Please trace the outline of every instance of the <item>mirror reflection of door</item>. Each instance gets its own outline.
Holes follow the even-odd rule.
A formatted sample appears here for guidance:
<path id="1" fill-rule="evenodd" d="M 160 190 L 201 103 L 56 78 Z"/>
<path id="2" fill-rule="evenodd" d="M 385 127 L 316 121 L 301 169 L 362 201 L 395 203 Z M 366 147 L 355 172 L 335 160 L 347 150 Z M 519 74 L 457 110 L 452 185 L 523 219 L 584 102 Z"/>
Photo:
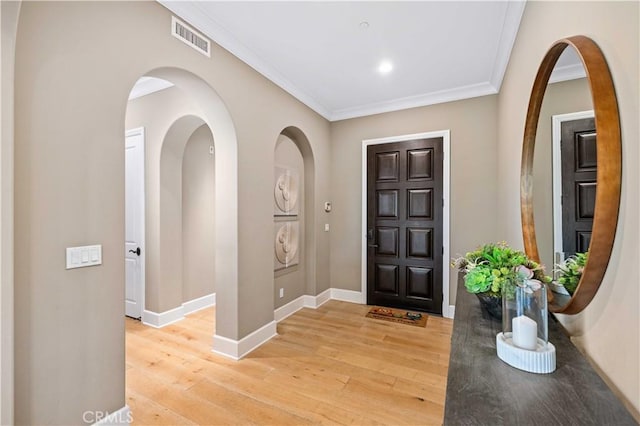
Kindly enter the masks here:
<path id="1" fill-rule="evenodd" d="M 595 121 L 592 117 L 578 120 L 562 122 L 561 127 L 561 159 L 562 169 L 561 173 L 562 185 L 562 252 L 565 258 L 579 252 L 583 253 L 588 251 L 592 231 L 596 192 L 596 174 L 597 166 Z"/>
<path id="2" fill-rule="evenodd" d="M 552 115 L 553 204 L 553 260 L 556 264 L 579 252 L 586 252 L 589 248 L 595 203 L 597 172 L 596 143 L 596 130 L 593 110 L 572 113 Z"/>
<path id="3" fill-rule="evenodd" d="M 567 156 L 561 158 L 560 146 L 561 132 L 561 122 L 594 118 L 590 87 L 582 62 L 573 48 L 566 48 L 556 65 L 545 92 L 537 128 L 533 166 L 534 180 L 533 203 L 536 234 L 539 257 L 548 275 L 553 275 L 557 264 L 570 255 L 576 252 L 575 248 L 564 247 L 562 239 L 575 238 L 573 231 L 569 234 L 564 232 L 568 227 L 562 225 L 562 166 L 568 166 L 575 163 L 575 159 L 569 161 Z M 588 195 L 584 193 L 587 188 L 582 187 L 583 199 Z M 582 232 L 588 226 L 583 220 L 579 222 L 584 225 Z M 584 232 L 582 246 L 588 246 L 588 241 L 584 242 Z M 582 217 L 589 213 L 583 212 Z M 574 211 L 573 218 L 577 217 Z"/>

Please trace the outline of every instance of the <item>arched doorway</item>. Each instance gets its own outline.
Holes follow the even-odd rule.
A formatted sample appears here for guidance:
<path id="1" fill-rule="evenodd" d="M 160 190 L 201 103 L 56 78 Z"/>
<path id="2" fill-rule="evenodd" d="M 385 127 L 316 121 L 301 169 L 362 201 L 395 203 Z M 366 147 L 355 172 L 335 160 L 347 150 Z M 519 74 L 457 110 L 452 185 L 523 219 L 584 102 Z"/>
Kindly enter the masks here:
<path id="1" fill-rule="evenodd" d="M 150 197 L 147 193 L 147 244 L 157 247 L 163 246 L 170 248 L 172 240 L 169 229 L 182 228 L 182 224 L 166 223 L 167 219 L 175 222 L 168 210 L 176 206 L 163 202 L 162 191 L 163 184 L 177 185 L 178 180 L 167 180 L 168 176 L 181 169 L 184 150 L 189 136 L 202 127 L 208 128 L 215 142 L 214 168 L 215 172 L 215 200 L 213 208 L 213 232 L 215 236 L 212 257 L 214 261 L 214 281 L 225 285 L 216 287 L 216 317 L 225 319 L 216 322 L 216 334 L 233 339 L 237 337 L 237 207 L 237 143 L 235 131 L 230 115 L 218 94 L 202 79 L 189 72 L 175 68 L 161 68 L 149 72 L 145 75 L 170 82 L 187 96 L 192 104 L 190 112 L 172 122 L 163 134 L 163 143 L 152 152 L 147 152 L 146 156 L 149 162 L 146 173 L 149 190 L 157 195 Z M 162 254 L 147 261 L 149 272 L 147 280 L 157 279 L 153 273 L 162 272 L 162 265 L 168 264 Z M 167 309 L 167 304 L 158 295 L 156 300 L 148 301 L 160 310 Z M 179 256 L 182 264 L 182 250 L 172 251 L 167 249 L 164 253 L 168 256 Z M 173 268 L 172 272 L 182 281 L 182 268 Z"/>

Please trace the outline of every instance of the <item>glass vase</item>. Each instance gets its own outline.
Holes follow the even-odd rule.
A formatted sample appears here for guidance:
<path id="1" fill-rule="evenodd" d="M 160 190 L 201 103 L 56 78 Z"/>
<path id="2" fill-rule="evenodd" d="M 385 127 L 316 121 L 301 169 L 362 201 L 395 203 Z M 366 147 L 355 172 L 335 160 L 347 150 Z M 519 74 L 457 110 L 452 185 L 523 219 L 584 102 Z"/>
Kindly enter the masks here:
<path id="1" fill-rule="evenodd" d="M 496 344 L 498 357 L 508 364 L 516 368 L 533 373 L 552 373 L 556 367 L 555 346 L 548 342 L 548 323 L 547 290 L 544 284 L 536 280 L 523 279 L 518 281 L 514 280 L 503 285 L 502 294 L 503 311 L 502 316 L 502 332 L 496 336 Z"/>
<path id="2" fill-rule="evenodd" d="M 535 287 L 526 284 L 518 285 L 514 280 L 503 285 L 503 293 L 502 302 L 503 306 L 502 321 L 502 329 L 505 336 L 512 339 L 515 346 L 528 350 L 536 350 L 540 344 L 543 348 L 548 342 L 548 315 L 546 286 L 536 283 Z"/>

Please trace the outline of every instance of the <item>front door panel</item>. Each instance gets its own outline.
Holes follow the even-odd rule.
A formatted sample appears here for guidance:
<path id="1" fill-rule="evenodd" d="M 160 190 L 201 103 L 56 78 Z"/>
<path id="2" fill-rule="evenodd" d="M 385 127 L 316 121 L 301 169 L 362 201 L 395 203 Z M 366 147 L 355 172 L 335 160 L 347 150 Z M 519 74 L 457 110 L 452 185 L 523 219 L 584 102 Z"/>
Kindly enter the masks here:
<path id="1" fill-rule="evenodd" d="M 442 314 L 442 243 L 443 233 L 442 182 L 443 138 L 433 138 L 369 146 L 367 153 L 367 227 L 368 231 L 367 274 L 367 303 L 379 305 L 427 311 Z"/>

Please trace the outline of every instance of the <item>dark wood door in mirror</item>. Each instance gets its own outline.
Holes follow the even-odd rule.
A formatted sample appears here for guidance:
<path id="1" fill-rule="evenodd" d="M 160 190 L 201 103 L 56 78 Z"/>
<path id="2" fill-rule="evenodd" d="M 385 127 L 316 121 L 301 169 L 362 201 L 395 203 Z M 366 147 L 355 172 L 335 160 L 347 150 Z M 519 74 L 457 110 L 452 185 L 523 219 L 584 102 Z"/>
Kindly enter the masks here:
<path id="1" fill-rule="evenodd" d="M 572 36 L 555 42 L 544 57 L 537 73 L 529 103 L 525 126 L 522 157 L 521 180 L 521 213 L 525 251 L 532 258 L 539 261 L 539 255 L 536 239 L 533 203 L 533 163 L 536 134 L 543 98 L 553 69 L 563 51 L 570 45 L 575 49 L 585 68 L 592 95 L 598 141 L 596 145 L 597 169 L 596 176 L 597 186 L 589 252 L 589 256 L 577 288 L 569 301 L 561 305 L 554 302 L 550 292 L 550 309 L 554 312 L 569 314 L 574 314 L 582 311 L 594 297 L 600 285 L 608 265 L 615 237 L 620 200 L 621 178 L 621 148 L 619 115 L 616 96 L 610 71 L 601 50 L 593 40 L 584 36 Z"/>
<path id="2" fill-rule="evenodd" d="M 561 181 L 562 191 L 562 236 L 563 256 L 569 256 L 589 251 L 595 205 L 595 199 L 597 187 L 597 153 L 595 121 L 592 117 L 579 120 L 569 121 L 562 124 L 561 129 L 562 134 L 561 141 L 562 177 Z"/>

